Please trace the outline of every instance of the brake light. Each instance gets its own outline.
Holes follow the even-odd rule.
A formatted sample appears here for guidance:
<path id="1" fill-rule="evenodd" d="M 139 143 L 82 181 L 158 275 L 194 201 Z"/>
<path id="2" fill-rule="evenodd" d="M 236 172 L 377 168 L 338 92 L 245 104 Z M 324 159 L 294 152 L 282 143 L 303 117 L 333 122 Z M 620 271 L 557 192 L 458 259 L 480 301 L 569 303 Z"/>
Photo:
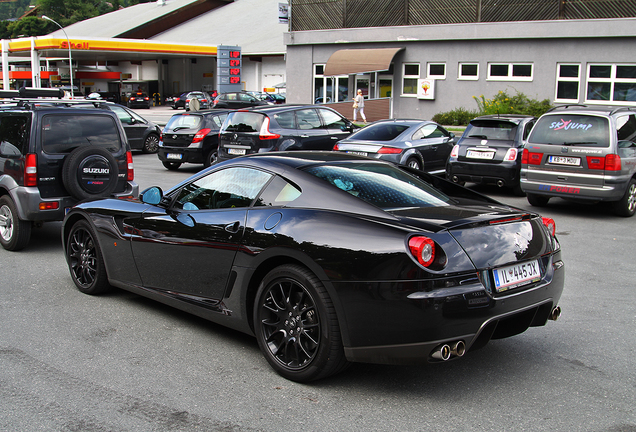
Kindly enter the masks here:
<path id="1" fill-rule="evenodd" d="M 592 156 L 587 156 L 587 164 L 589 169 L 605 170 L 605 158 Z"/>
<path id="2" fill-rule="evenodd" d="M 261 127 L 260 133 L 259 134 L 259 138 L 262 140 L 276 139 L 280 138 L 280 134 L 275 134 L 270 132 L 269 130 L 270 118 L 266 117 Z"/>
<path id="3" fill-rule="evenodd" d="M 459 149 L 459 145 L 454 145 L 450 154 L 450 157 L 456 158 L 458 157 Z"/>
<path id="4" fill-rule="evenodd" d="M 131 150 L 126 152 L 127 166 L 127 181 L 133 181 L 134 179 L 134 168 L 133 163 L 132 154 Z"/>
<path id="5" fill-rule="evenodd" d="M 56 202 L 40 202 L 38 207 L 40 211 L 41 210 L 55 210 L 59 208 L 59 202 L 55 201 Z"/>
<path id="6" fill-rule="evenodd" d="M 553 237 L 555 236 L 556 232 L 556 226 L 555 222 L 552 218 L 542 217 L 542 221 L 545 226 L 546 226 Z"/>
<path id="7" fill-rule="evenodd" d="M 197 143 L 203 140 L 208 134 L 211 130 L 210 128 L 206 128 L 199 130 L 194 136 L 192 142 L 193 143 Z"/>
<path id="8" fill-rule="evenodd" d="M 37 158 L 36 154 L 30 153 L 26 156 L 25 170 L 24 175 L 24 182 L 25 186 L 37 186 Z"/>
<path id="9" fill-rule="evenodd" d="M 541 153 L 529 152 L 528 149 L 524 149 L 522 155 L 522 164 L 539 165 L 540 165 L 541 161 L 543 157 L 543 153 Z"/>
<path id="10" fill-rule="evenodd" d="M 132 95 L 129 99 L 129 100 L 134 101 L 136 98 L 133 96 Z"/>
<path id="11" fill-rule="evenodd" d="M 400 148 L 387 147 L 383 147 L 378 150 L 378 154 L 398 154 L 402 152 L 402 149 Z"/>
<path id="12" fill-rule="evenodd" d="M 621 160 L 620 156 L 616 154 L 608 154 L 605 158 L 605 170 L 608 171 L 621 171 L 622 167 Z"/>
<path id="13" fill-rule="evenodd" d="M 515 161 L 517 157 L 518 152 L 516 148 L 509 148 L 504 158 L 504 161 Z"/>
<path id="14" fill-rule="evenodd" d="M 339 151 L 339 147 L 338 143 L 336 143 L 333 148 L 332 151 Z"/>
<path id="15" fill-rule="evenodd" d="M 435 248 L 436 250 L 435 242 L 431 239 L 427 237 L 420 236 L 416 236 L 409 239 L 409 248 L 412 255 L 416 258 L 419 263 L 425 267 L 429 267 L 433 263 L 435 259 Z"/>

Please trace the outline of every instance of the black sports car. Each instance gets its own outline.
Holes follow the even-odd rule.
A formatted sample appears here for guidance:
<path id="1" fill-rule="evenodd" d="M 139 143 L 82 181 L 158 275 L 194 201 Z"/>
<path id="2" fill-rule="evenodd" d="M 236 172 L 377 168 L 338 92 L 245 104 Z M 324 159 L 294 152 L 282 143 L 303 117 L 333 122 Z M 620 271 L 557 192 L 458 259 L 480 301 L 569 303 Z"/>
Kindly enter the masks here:
<path id="1" fill-rule="evenodd" d="M 73 281 L 82 293 L 97 294 L 114 285 L 255 336 L 269 364 L 284 377 L 301 382 L 325 377 L 343 370 L 351 361 L 398 364 L 444 361 L 484 346 L 491 339 L 512 336 L 560 316 L 558 304 L 564 284 L 564 266 L 553 220 L 499 203 L 448 181 L 402 165 L 334 152 L 294 152 L 256 154 L 218 163 L 165 192 L 156 187 L 145 190 L 138 200 L 105 199 L 78 204 L 66 215 L 62 234 L 65 254 Z"/>

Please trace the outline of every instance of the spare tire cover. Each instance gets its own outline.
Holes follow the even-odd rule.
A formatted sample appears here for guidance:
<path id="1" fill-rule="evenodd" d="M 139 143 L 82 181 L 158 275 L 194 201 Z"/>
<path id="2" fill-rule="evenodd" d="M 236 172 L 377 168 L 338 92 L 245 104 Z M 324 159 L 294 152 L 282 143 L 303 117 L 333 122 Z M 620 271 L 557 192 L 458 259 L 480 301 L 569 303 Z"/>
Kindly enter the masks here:
<path id="1" fill-rule="evenodd" d="M 119 171 L 117 161 L 111 153 L 104 149 L 97 147 L 85 146 L 74 149 L 65 161 L 63 167 L 63 183 L 69 194 L 78 199 L 82 199 L 107 196 L 111 194 L 116 188 L 118 180 Z"/>

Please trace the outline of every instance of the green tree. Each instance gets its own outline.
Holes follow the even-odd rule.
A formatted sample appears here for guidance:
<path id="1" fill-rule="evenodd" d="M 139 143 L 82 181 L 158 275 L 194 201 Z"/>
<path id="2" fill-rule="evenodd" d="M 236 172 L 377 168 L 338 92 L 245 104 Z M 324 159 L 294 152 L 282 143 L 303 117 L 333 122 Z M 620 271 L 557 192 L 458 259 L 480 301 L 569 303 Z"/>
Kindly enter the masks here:
<path id="1" fill-rule="evenodd" d="M 26 17 L 18 21 L 10 22 L 7 26 L 7 30 L 10 35 L 10 38 L 14 38 L 26 36 L 37 36 L 44 35 L 49 33 L 48 26 L 49 23 L 37 17 Z"/>

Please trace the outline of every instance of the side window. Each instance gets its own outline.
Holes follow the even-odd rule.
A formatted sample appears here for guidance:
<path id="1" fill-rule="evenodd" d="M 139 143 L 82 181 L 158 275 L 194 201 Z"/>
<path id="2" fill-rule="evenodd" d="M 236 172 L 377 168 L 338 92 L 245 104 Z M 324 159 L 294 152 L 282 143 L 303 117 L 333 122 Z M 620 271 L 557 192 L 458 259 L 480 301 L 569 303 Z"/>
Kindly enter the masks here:
<path id="1" fill-rule="evenodd" d="M 212 118 L 212 122 L 216 129 L 217 130 L 219 130 L 227 117 L 227 114 L 223 114 L 225 115 L 213 116 Z"/>
<path id="2" fill-rule="evenodd" d="M 272 181 L 263 192 L 254 205 L 257 206 L 283 206 L 293 201 L 301 195 L 301 191 L 296 186 L 277 176 Z"/>
<path id="3" fill-rule="evenodd" d="M 618 142 L 619 148 L 626 148 L 636 146 L 636 115 L 629 115 L 621 116 L 617 118 L 617 130 Z"/>
<path id="4" fill-rule="evenodd" d="M 237 100 L 237 94 L 235 93 L 229 93 L 231 94 L 227 94 L 227 99 L 230 100 Z"/>
<path id="5" fill-rule="evenodd" d="M 296 129 L 295 116 L 293 111 L 282 112 L 273 116 L 281 128 L 290 129 Z"/>
<path id="6" fill-rule="evenodd" d="M 190 211 L 208 209 L 239 208 L 248 207 L 272 176 L 262 171 L 248 168 L 238 167 L 236 168 L 229 168 L 213 172 L 183 187 L 176 200 L 175 207 Z"/>
<path id="7" fill-rule="evenodd" d="M 423 126 L 414 133 L 412 137 L 413 140 L 429 138 L 438 137 L 443 135 L 438 135 L 436 134 L 437 128 L 437 126 L 433 124 L 428 124 Z"/>
<path id="8" fill-rule="evenodd" d="M 533 119 L 532 121 L 530 121 L 525 125 L 522 138 L 524 141 L 528 139 L 528 137 L 531 131 L 533 126 L 534 126 L 535 122 Z"/>
<path id="9" fill-rule="evenodd" d="M 298 129 L 304 130 L 315 129 L 322 129 L 322 124 L 317 112 L 313 109 L 302 109 L 296 111 L 297 122 L 298 124 Z"/>
<path id="10" fill-rule="evenodd" d="M 114 105 L 111 105 L 110 108 L 116 113 L 120 120 L 123 124 L 132 124 L 133 122 L 132 120 L 132 116 L 126 111 L 124 109 Z"/>
<path id="11" fill-rule="evenodd" d="M 4 116 L 0 117 L 0 156 L 7 157 L 15 157 L 27 154 L 29 141 L 28 134 L 30 127 L 29 117 L 21 115 L 19 116 Z"/>
<path id="12" fill-rule="evenodd" d="M 325 124 L 328 129 L 341 129 L 346 128 L 347 124 L 346 120 L 338 114 L 334 112 L 327 109 L 319 109 L 320 114 L 322 117 Z"/>

